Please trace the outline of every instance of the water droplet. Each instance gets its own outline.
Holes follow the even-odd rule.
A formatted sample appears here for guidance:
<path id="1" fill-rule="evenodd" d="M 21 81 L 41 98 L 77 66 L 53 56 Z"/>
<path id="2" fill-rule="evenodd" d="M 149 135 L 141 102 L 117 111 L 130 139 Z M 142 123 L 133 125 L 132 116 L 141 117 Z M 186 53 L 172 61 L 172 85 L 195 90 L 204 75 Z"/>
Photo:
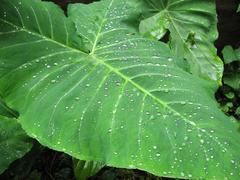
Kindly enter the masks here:
<path id="1" fill-rule="evenodd" d="M 186 102 L 183 101 L 179 104 L 183 105 L 186 105 Z"/>
<path id="2" fill-rule="evenodd" d="M 150 115 L 150 111 L 149 113 L 147 110 L 146 115 Z"/>
<path id="3" fill-rule="evenodd" d="M 157 149 L 157 146 L 153 146 L 153 149 Z"/>

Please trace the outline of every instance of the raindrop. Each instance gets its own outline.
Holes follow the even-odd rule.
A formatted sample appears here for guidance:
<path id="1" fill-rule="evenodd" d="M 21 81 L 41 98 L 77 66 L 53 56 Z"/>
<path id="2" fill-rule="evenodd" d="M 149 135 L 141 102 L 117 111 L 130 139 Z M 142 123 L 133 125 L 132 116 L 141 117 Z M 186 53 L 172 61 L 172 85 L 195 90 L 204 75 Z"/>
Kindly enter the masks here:
<path id="1" fill-rule="evenodd" d="M 153 149 L 157 149 L 157 146 L 153 146 Z"/>

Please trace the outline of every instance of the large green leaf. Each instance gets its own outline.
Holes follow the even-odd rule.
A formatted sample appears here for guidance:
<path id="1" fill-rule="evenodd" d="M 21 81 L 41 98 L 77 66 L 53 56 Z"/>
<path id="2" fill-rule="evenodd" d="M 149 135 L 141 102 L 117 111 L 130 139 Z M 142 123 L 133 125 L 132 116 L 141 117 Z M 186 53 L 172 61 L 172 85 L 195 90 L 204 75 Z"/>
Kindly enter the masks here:
<path id="1" fill-rule="evenodd" d="M 196 1 L 184 0 L 146 0 L 143 6 L 146 12 L 146 19 L 140 23 L 140 32 L 147 37 L 159 39 L 164 36 L 167 31 L 170 30 L 170 46 L 177 57 L 181 57 L 186 59 L 189 65 L 189 69 L 188 71 L 195 75 L 199 76 L 206 79 L 210 79 L 221 83 L 221 81 L 223 70 L 223 62 L 217 57 L 216 50 L 213 44 L 218 37 L 217 28 L 217 22 L 215 6 L 215 0 L 200 0 Z"/>
<path id="2" fill-rule="evenodd" d="M 160 176 L 187 178 L 221 179 L 225 177 L 229 179 L 239 179 L 240 175 L 239 140 L 238 124 L 224 115 L 218 108 L 214 98 L 214 93 L 216 86 L 209 82 L 196 77 L 175 66 L 168 47 L 162 43 L 143 38 L 137 34 L 135 23 L 135 11 L 128 6 L 128 0 L 107 0 L 88 5 L 78 4 L 69 6 L 67 19 L 59 8 L 50 3 L 44 3 L 38 0 L 2 0 L 0 8 L 0 59 L 4 64 L 0 81 L 0 90 L 9 105 L 20 112 L 20 122 L 29 135 L 39 140 L 42 144 L 54 149 L 62 151 L 82 160 L 93 160 L 100 161 L 110 166 L 141 169 Z M 68 32 L 73 29 L 63 24 L 70 24 L 73 20 L 78 35 L 70 36 Z M 76 45 L 79 40 L 79 35 L 86 48 Z M 86 53 L 79 49 L 88 49 L 90 53 Z"/>
<path id="3" fill-rule="evenodd" d="M 32 145 L 31 146 L 30 138 L 26 136 L 25 132 L 23 131 L 21 127 L 16 120 L 17 119 L 11 119 L 1 116 L 0 117 L 0 174 L 6 169 L 8 168 L 9 164 L 13 162 L 15 160 L 22 157 L 24 155 L 30 150 Z"/>

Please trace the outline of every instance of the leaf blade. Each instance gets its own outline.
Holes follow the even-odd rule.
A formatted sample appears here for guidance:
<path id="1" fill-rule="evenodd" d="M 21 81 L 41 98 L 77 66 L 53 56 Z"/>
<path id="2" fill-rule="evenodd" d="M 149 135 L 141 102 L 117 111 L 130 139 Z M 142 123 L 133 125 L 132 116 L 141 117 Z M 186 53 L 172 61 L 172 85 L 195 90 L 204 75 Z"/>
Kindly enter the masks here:
<path id="1" fill-rule="evenodd" d="M 29 139 L 21 128 L 20 126 L 15 119 L 11 119 L 1 116 L 0 125 L 0 149 L 1 153 L 0 162 L 0 174 L 4 172 L 13 161 L 22 157 L 23 156 L 31 149 L 32 145 Z"/>
<path id="2" fill-rule="evenodd" d="M 236 131 L 237 126 L 236 122 L 232 122 L 222 114 L 216 105 L 213 94 L 216 87 L 208 82 L 192 76 L 175 66 L 170 52 L 166 45 L 134 35 L 134 28 L 120 29 L 128 27 L 127 19 L 132 16 L 126 2 L 112 1 L 104 1 L 90 6 L 93 10 L 99 6 L 107 7 L 112 2 L 112 7 L 103 9 L 99 16 L 100 24 L 103 16 L 108 12 L 105 21 L 101 27 L 110 27 L 110 29 L 100 28 L 104 31 L 112 30 L 107 34 L 98 29 L 94 31 L 95 35 L 101 33 L 94 38 L 95 46 L 90 46 L 87 39 L 91 38 L 86 33 L 85 43 L 88 49 L 94 49 L 90 55 L 68 46 L 51 41 L 46 44 L 38 44 L 39 48 L 49 46 L 55 52 L 50 52 L 46 49 L 41 49 L 45 55 L 40 54 L 35 50 L 32 56 L 28 58 L 24 56 L 25 60 L 29 61 L 36 56 L 40 63 L 35 61 L 25 69 L 20 69 L 1 78 L 0 83 L 1 90 L 9 105 L 20 111 L 20 121 L 26 131 L 33 137 L 38 139 L 41 143 L 50 147 L 67 153 L 77 158 L 85 160 L 97 160 L 102 161 L 111 166 L 142 169 L 161 176 L 193 178 L 206 177 L 210 178 L 223 176 L 230 177 L 229 173 L 233 173 L 234 178 L 240 176 L 234 167 L 239 167 L 238 148 L 238 135 Z M 81 18 L 80 5 L 74 5 L 69 17 L 78 25 Z M 213 165 L 222 160 L 228 167 L 219 166 L 219 168 Z M 19 36 L 25 41 L 33 40 L 37 35 L 31 34 L 31 38 L 25 39 L 23 35 Z M 113 17 L 118 17 L 121 13 L 125 16 L 117 20 L 109 20 Z M 22 4 L 28 7 L 28 0 L 21 0 Z M 81 21 L 91 27 L 94 22 L 87 22 Z M 202 159 L 201 163 L 197 163 L 196 158 Z M 183 163 L 184 171 L 179 167 Z M 188 161 L 196 163 L 189 165 Z M 226 149 L 229 153 L 221 152 Z M 79 17 L 72 14 L 79 13 Z M 169 156 L 169 149 L 173 152 Z M 188 152 L 190 147 L 192 152 Z M 230 162 L 234 158 L 234 163 Z M 37 76 L 33 77 L 37 72 Z M 14 80 L 18 77 L 18 81 Z"/>
<path id="3" fill-rule="evenodd" d="M 147 1 L 149 5 L 148 10 L 153 7 L 157 10 L 153 13 L 146 13 L 148 18 L 142 21 L 139 28 L 141 33 L 147 37 L 160 39 L 169 29 L 170 33 L 170 46 L 177 57 L 185 58 L 190 66 L 188 71 L 193 74 L 202 78 L 217 81 L 220 85 L 223 71 L 223 62 L 217 57 L 216 50 L 213 44 L 218 37 L 217 28 L 217 21 L 214 1 L 208 1 L 210 2 L 202 1 L 194 2 L 188 1 L 170 0 L 168 1 L 160 1 L 160 3 L 156 1 Z M 147 11 L 147 5 L 143 3 L 143 11 Z"/>

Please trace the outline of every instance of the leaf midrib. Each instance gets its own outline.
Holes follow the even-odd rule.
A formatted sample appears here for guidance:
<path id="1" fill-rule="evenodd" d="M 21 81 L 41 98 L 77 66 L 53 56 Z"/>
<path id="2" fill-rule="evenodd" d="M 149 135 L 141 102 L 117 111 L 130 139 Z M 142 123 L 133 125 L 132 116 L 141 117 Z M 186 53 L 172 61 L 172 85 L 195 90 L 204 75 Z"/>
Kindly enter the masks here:
<path id="1" fill-rule="evenodd" d="M 126 81 L 130 83 L 146 95 L 147 95 L 157 102 L 158 103 L 162 105 L 180 117 L 181 117 L 182 120 L 194 127 L 201 130 L 201 128 L 197 127 L 196 123 L 190 120 L 183 116 L 177 111 L 171 107 L 165 102 L 161 100 L 155 96 L 151 93 L 146 90 L 145 88 L 140 85 L 136 83 L 128 77 L 119 71 L 119 70 L 112 66 L 106 63 L 105 62 L 105 61 L 99 58 L 94 54 L 93 53 L 89 54 L 85 53 L 85 52 L 70 46 L 68 46 L 62 43 L 50 38 L 46 36 L 44 36 L 35 32 L 33 32 L 23 27 L 21 27 L 12 23 L 1 18 L 0 19 L 2 21 L 14 27 L 23 31 L 47 40 L 58 45 L 63 47 L 85 55 L 85 56 L 89 56 L 96 60 L 99 63 L 106 67 L 113 72 L 118 75 Z M 97 44 L 99 36 L 97 34 L 95 41 Z M 99 29 L 98 34 L 100 34 L 101 30 L 100 31 Z M 101 26 L 100 29 L 102 29 Z"/>

